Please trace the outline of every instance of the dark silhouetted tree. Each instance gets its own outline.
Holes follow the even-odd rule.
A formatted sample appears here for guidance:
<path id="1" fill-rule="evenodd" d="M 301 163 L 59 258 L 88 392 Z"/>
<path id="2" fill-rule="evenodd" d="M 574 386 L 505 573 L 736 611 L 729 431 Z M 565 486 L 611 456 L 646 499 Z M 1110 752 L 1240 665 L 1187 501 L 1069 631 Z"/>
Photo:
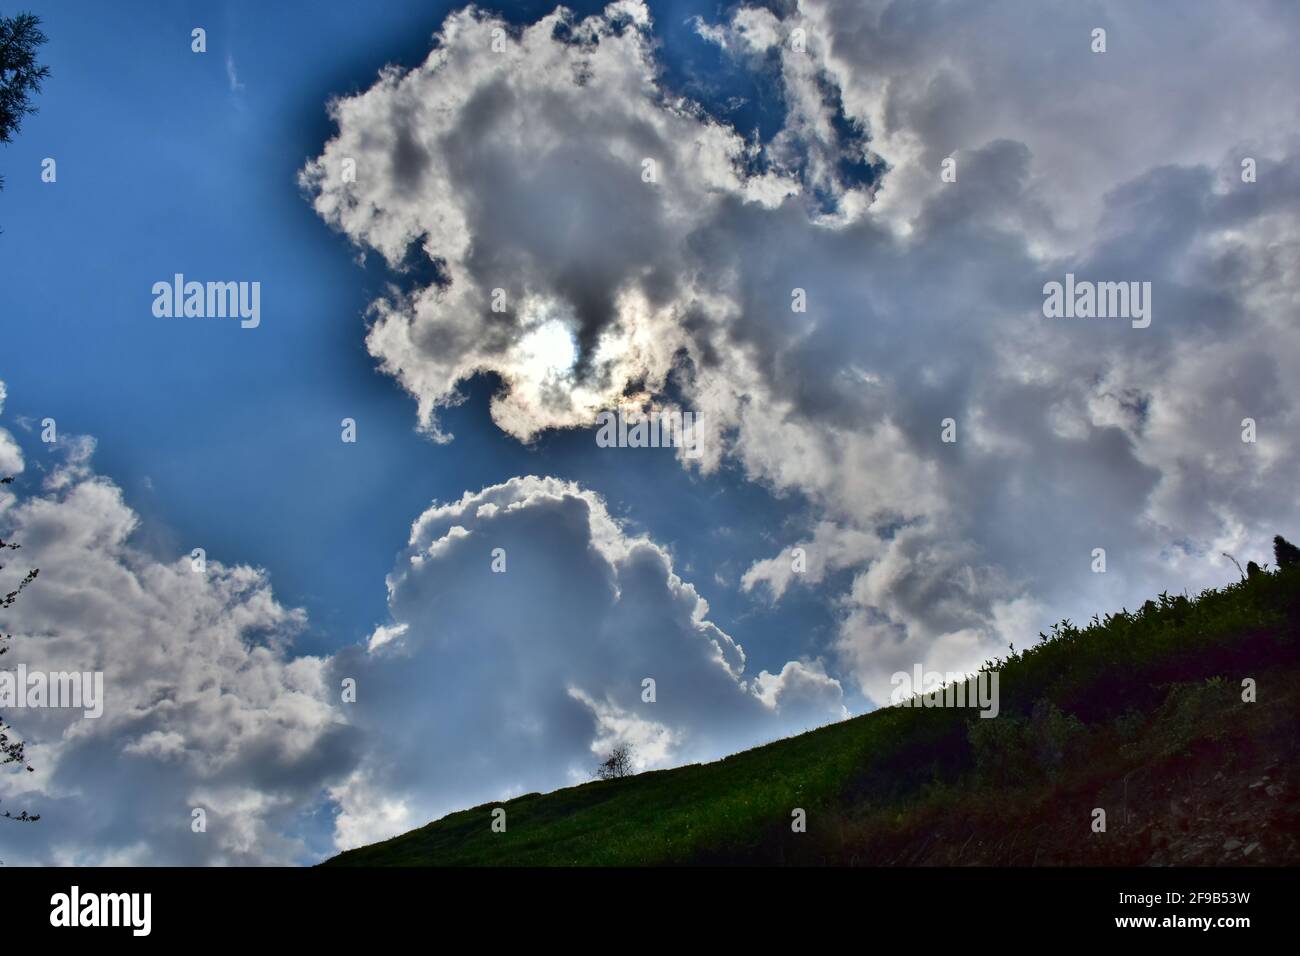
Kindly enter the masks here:
<path id="1" fill-rule="evenodd" d="M 1274 545 L 1275 561 L 1279 568 L 1300 564 L 1300 549 L 1278 534 L 1274 539 Z"/>
<path id="2" fill-rule="evenodd" d="M 23 117 L 36 111 L 36 107 L 31 104 L 30 97 L 39 91 L 41 84 L 49 75 L 48 67 L 37 64 L 37 49 L 48 40 L 40 28 L 40 18 L 29 13 L 22 13 L 9 17 L 0 17 L 0 143 L 7 144 L 20 129 Z M 0 189 L 4 181 L 0 177 Z"/>
<path id="3" fill-rule="evenodd" d="M 48 40 L 40 28 L 40 18 L 28 13 L 22 13 L 9 17 L 0 17 L 0 144 L 8 144 L 19 130 L 24 117 L 36 111 L 29 98 L 39 91 L 41 84 L 49 75 L 49 68 L 37 63 L 37 49 Z M 8 727 L 0 717 L 0 767 L 16 764 L 31 772 L 33 768 L 25 760 L 25 742 L 12 736 Z M 0 597 L 0 610 L 8 609 L 36 578 L 40 569 L 30 569 L 13 590 Z M 16 814 L 6 809 L 0 816 L 6 819 L 33 822 L 41 818 L 24 810 Z M 0 554 L 18 549 L 20 545 L 0 539 Z M 0 655 L 7 653 L 11 635 L 0 633 Z M 0 478 L 0 484 L 6 485 L 12 482 L 12 477 Z"/>
<path id="4" fill-rule="evenodd" d="M 34 769 L 25 761 L 25 742 L 11 736 L 2 718 L 0 718 L 0 766 L 18 764 L 30 772 Z M 14 589 L 0 597 L 0 610 L 6 609 L 14 603 L 23 590 L 36 579 L 40 569 L 30 569 Z M 39 814 L 33 815 L 24 810 L 16 814 L 6 810 L 0 816 L 12 820 L 27 822 L 34 822 L 40 819 Z M 21 545 L 0 538 L 0 552 L 17 550 Z M 8 645 L 11 635 L 0 633 L 0 657 L 9 651 Z M 0 478 L 0 485 L 6 485 L 13 481 L 12 477 Z M 5 566 L 0 565 L 0 571 Z"/>
<path id="5" fill-rule="evenodd" d="M 28 102 L 30 95 L 39 91 L 41 83 L 49 76 L 49 68 L 36 63 L 37 49 L 48 39 L 40 28 L 40 18 L 29 13 L 22 13 L 11 17 L 0 17 L 0 143 L 8 143 L 20 129 L 22 118 L 37 109 Z"/>
<path id="6" fill-rule="evenodd" d="M 595 771 L 595 776 L 602 780 L 618 779 L 632 775 L 632 748 L 626 745 L 618 745 L 598 766 Z"/>

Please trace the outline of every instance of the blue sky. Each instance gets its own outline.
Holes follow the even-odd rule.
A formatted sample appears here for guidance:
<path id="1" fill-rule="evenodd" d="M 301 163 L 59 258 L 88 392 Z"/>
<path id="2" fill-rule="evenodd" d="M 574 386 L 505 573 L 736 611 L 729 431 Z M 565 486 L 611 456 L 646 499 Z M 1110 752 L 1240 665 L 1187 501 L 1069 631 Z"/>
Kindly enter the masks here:
<path id="1" fill-rule="evenodd" d="M 896 672 L 966 672 L 1052 625 L 1235 578 L 1225 553 L 1266 562 L 1273 533 L 1296 535 L 1297 402 L 1300 181 L 1293 50 L 1300 14 L 1284 3 L 1130 3 L 825 0 L 721 4 L 618 0 L 559 14 L 542 2 L 466 10 L 458 4 L 40 4 L 50 76 L 15 142 L 0 151 L 0 468 L 19 477 L 0 491 L 0 527 L 42 575 L 5 616 L 15 663 L 105 673 L 105 716 L 91 722 L 54 709 L 3 714 L 28 739 L 33 774 L 0 775 L 0 802 L 43 810 L 42 832 L 14 834 L 5 857 L 22 862 L 301 863 L 402 831 L 457 807 L 578 782 L 614 743 L 633 744 L 639 770 L 712 757 L 885 703 Z M 597 445 L 596 414 L 621 404 L 702 414 L 704 456 Z M 261 322 L 153 316 L 153 284 L 179 273 L 192 280 L 260 282 Z M 1065 279 L 1150 284 L 1152 322 L 1052 317 L 1043 308 L 1046 284 Z M 57 420 L 58 446 L 40 442 L 42 419 Z M 196 806 L 212 821 L 205 837 L 189 828 Z M 488 568 L 493 547 L 510 554 L 505 574 Z M 341 442 L 341 419 L 356 420 L 357 443 Z M 57 183 L 40 181 L 44 158 L 57 160 Z M 658 679 L 658 701 L 641 698 L 643 677 Z M 193 28 L 206 29 L 207 52 L 191 52 Z"/>

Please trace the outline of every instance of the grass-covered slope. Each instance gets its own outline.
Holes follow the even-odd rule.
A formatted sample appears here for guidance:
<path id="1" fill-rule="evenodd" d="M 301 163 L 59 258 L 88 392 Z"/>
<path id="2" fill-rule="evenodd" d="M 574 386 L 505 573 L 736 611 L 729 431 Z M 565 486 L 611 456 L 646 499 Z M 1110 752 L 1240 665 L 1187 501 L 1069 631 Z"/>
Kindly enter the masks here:
<path id="1" fill-rule="evenodd" d="M 645 865 L 706 863 L 989 864 L 1300 863 L 1300 825 L 1293 774 L 1300 709 L 1300 566 L 1292 565 L 1191 599 L 1164 595 L 1135 612 L 1120 612 L 1080 628 L 1065 621 L 1031 648 L 987 664 L 1000 672 L 1000 716 L 981 720 L 976 710 L 891 707 L 717 761 L 523 797 L 459 812 L 387 841 L 342 853 L 326 865 Z M 507 830 L 492 832 L 490 810 L 499 804 L 507 811 Z M 807 833 L 791 832 L 792 809 L 807 811 Z M 1107 811 L 1106 833 L 1092 830 L 1095 808 Z M 1245 678 L 1255 681 L 1257 701 L 1242 701 Z"/>

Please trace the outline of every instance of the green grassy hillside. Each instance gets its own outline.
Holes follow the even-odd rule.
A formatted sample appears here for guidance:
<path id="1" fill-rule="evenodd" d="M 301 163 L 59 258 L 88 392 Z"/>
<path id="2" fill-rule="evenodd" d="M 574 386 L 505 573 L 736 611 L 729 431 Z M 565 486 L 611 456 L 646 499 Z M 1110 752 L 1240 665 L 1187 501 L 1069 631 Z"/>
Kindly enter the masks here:
<path id="1" fill-rule="evenodd" d="M 986 664 L 1000 673 L 1000 717 L 980 720 L 975 710 L 891 707 L 710 763 L 599 782 L 465 810 L 384 842 L 342 853 L 325 864 L 372 866 L 481 865 L 842 864 L 1175 864 L 1300 862 L 1295 780 L 1300 668 L 1300 566 L 1294 565 L 1191 598 L 1162 595 L 1135 612 L 1120 612 L 1081 628 L 1065 621 L 1032 647 Z M 507 810 L 507 832 L 491 832 L 491 809 L 498 804 Z M 807 833 L 793 833 L 792 809 L 807 811 Z M 1105 834 L 1089 829 L 1097 806 L 1108 813 Z M 1256 702 L 1241 700 L 1245 677 L 1257 685 Z"/>

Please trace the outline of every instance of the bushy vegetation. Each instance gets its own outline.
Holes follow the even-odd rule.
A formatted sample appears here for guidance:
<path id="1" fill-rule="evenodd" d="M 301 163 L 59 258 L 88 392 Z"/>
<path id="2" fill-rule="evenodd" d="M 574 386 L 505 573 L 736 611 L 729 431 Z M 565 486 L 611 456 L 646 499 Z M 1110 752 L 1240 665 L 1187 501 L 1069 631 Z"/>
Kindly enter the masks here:
<path id="1" fill-rule="evenodd" d="M 1009 715 L 1004 718 L 975 720 L 969 723 L 968 730 L 975 780 L 982 785 L 1005 786 L 1035 779 L 1055 771 L 1078 757 L 1087 731 L 1077 717 L 1062 712 L 1052 701 L 1040 700 L 1028 718 Z"/>

